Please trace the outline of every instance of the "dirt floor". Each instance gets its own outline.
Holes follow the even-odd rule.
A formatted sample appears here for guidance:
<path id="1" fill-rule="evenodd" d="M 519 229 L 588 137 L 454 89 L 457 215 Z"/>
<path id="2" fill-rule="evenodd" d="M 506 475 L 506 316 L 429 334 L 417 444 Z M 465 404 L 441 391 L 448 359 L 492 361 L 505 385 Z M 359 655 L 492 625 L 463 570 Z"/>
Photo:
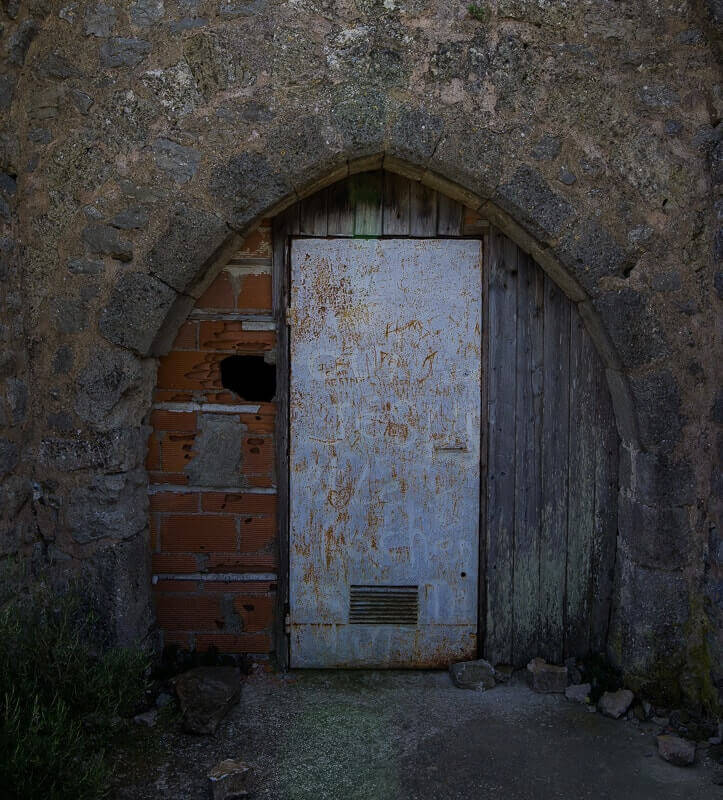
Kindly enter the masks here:
<path id="1" fill-rule="evenodd" d="M 560 696 L 535 694 L 517 680 L 487 692 L 456 689 L 444 672 L 304 671 L 281 676 L 256 673 L 245 681 L 239 706 L 230 713 L 214 737 L 196 737 L 181 733 L 178 713 L 165 708 L 155 729 L 140 729 L 133 747 L 119 755 L 116 800 L 197 800 L 209 797 L 206 774 L 220 759 L 237 758 L 252 764 L 257 775 L 253 797 L 261 800 L 459 800 L 497 798 L 508 800 L 583 800 L 707 800 L 723 796 L 723 787 L 711 784 L 712 770 L 703 748 L 697 753 L 695 766 L 679 769 L 657 756 L 654 724 L 610 720 Z"/>

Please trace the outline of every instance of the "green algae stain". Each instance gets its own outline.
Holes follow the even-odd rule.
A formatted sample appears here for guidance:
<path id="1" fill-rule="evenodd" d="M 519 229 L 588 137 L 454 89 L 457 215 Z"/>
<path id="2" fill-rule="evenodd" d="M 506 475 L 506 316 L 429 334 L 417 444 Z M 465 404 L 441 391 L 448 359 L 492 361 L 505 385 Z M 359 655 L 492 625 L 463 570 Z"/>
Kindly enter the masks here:
<path id="1" fill-rule="evenodd" d="M 305 709 L 297 716 L 286 733 L 278 751 L 278 764 L 281 794 L 279 800 L 374 800 L 401 796 L 396 763 L 397 755 L 391 733 L 392 728 L 389 716 L 384 712 L 346 703 L 322 703 Z"/>

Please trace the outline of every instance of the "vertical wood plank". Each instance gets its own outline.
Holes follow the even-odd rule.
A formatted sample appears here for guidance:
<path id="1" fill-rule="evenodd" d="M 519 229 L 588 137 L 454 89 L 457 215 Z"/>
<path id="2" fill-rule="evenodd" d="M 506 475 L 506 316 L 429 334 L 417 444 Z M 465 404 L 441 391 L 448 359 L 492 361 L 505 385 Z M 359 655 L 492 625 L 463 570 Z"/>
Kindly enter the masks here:
<path id="1" fill-rule="evenodd" d="M 480 500 L 479 525 L 478 625 L 478 654 L 481 658 L 486 654 L 487 640 L 487 501 L 489 432 L 488 419 L 489 350 L 489 283 L 490 261 L 490 238 L 488 230 L 483 239 L 482 261 L 482 293 L 481 368 L 480 406 L 482 411 L 480 437 Z"/>
<path id="2" fill-rule="evenodd" d="M 566 594 L 564 653 L 565 657 L 586 655 L 589 651 L 591 574 L 595 496 L 595 396 L 596 392 L 595 367 L 599 366 L 593 344 L 575 307 L 570 303 L 570 410 L 568 476 L 568 535 L 566 577 Z"/>
<path id="3" fill-rule="evenodd" d="M 458 202 L 441 193 L 438 193 L 438 206 L 437 235 L 441 237 L 448 236 L 458 236 L 462 235 L 462 231 L 464 214 L 464 207 Z"/>
<path id="4" fill-rule="evenodd" d="M 328 228 L 327 191 L 321 191 L 303 200 L 299 204 L 300 209 L 299 216 L 299 233 L 303 235 L 326 236 Z"/>
<path id="5" fill-rule="evenodd" d="M 354 205 L 354 236 L 381 236 L 382 230 L 383 190 L 384 186 L 382 170 L 372 172 L 362 173 L 352 176 L 352 197 Z"/>
<path id="6" fill-rule="evenodd" d="M 432 237 L 436 235 L 437 225 L 437 194 L 435 190 L 418 182 L 411 182 L 410 211 L 410 235 L 420 237 Z"/>
<path id="7" fill-rule="evenodd" d="M 348 178 L 331 185 L 327 190 L 327 201 L 328 213 L 327 232 L 328 236 L 350 237 L 354 232 L 354 210 L 352 198 L 352 178 Z"/>
<path id="8" fill-rule="evenodd" d="M 408 236 L 410 231 L 410 203 L 411 181 L 407 178 L 396 173 L 384 172 L 384 179 L 383 235 L 391 236 Z"/>
<path id="9" fill-rule="evenodd" d="M 278 547 L 279 554 L 278 583 L 274 635 L 276 659 L 280 669 L 289 668 L 289 641 L 285 631 L 285 617 L 288 609 L 289 591 L 288 511 L 289 507 L 288 440 L 289 354 L 289 332 L 285 313 L 289 302 L 289 236 L 297 232 L 299 223 L 298 203 L 273 220 L 272 259 L 272 284 L 273 312 L 276 323 L 277 343 L 277 370 L 275 444 L 275 466 L 277 490 Z"/>
<path id="10" fill-rule="evenodd" d="M 617 508 L 619 485 L 619 439 L 608 385 L 603 366 L 596 353 L 595 379 L 596 387 L 596 403 L 594 417 L 595 447 L 595 484 L 594 533 L 592 557 L 592 568 L 590 646 L 591 652 L 605 652 L 613 586 L 617 539 Z"/>
<path id="11" fill-rule="evenodd" d="M 539 578 L 541 491 L 541 444 L 542 420 L 544 273 L 528 255 L 520 252 L 518 256 L 516 390 L 515 485 L 513 627 L 513 664 L 523 665 L 538 654 L 539 622 Z"/>
<path id="12" fill-rule="evenodd" d="M 490 233 L 489 314 L 488 426 L 489 427 L 487 501 L 487 592 L 486 657 L 494 663 L 510 663 L 512 656 L 512 595 L 513 579 L 515 468 L 514 460 L 516 377 L 515 371 L 517 299 L 517 246 L 498 232 Z"/>
<path id="13" fill-rule="evenodd" d="M 540 654 L 550 662 L 561 663 L 563 648 L 565 581 L 566 575 L 568 447 L 569 421 L 569 359 L 570 305 L 567 299 L 551 280 L 545 275 L 544 321 L 543 408 L 542 453 L 542 518 L 540 544 L 540 613 L 541 617 Z"/>

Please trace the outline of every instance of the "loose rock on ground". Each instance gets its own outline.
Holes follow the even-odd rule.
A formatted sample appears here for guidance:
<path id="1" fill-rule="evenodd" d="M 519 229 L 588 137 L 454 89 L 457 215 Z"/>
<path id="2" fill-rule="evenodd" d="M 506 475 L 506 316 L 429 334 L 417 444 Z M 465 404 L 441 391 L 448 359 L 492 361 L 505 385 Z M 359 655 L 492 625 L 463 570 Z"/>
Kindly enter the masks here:
<path id="1" fill-rule="evenodd" d="M 695 759 L 695 743 L 672 735 L 659 735 L 657 738 L 658 751 L 663 759 L 677 766 L 687 766 L 693 764 Z"/>
<path id="2" fill-rule="evenodd" d="M 200 667 L 188 671 L 176 679 L 175 687 L 183 716 L 183 727 L 186 732 L 201 734 L 213 734 L 229 709 L 239 701 L 241 688 L 239 668 L 233 667 Z"/>

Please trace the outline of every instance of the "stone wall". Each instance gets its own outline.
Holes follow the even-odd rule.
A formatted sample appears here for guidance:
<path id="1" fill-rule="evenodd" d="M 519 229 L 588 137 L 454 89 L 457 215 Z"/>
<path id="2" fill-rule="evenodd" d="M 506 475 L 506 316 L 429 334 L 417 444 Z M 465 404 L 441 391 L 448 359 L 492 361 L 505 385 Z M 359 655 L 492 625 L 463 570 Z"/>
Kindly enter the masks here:
<path id="1" fill-rule="evenodd" d="M 481 210 L 541 264 L 584 313 L 608 368 L 623 446 L 617 584 L 609 652 L 634 688 L 661 688 L 694 704 L 711 704 L 722 683 L 721 588 L 718 506 L 721 405 L 715 341 L 723 280 L 716 270 L 723 240 L 718 230 L 720 166 L 719 2 L 490 0 L 472 17 L 465 2 L 416 0 L 117 0 L 62 2 L 9 0 L 3 4 L 0 90 L 1 344 L 2 553 L 33 553 L 35 569 L 50 576 L 81 571 L 105 610 L 108 634 L 115 642 L 146 636 L 151 620 L 145 459 L 157 357 L 168 351 L 182 322 L 240 241 L 261 219 L 348 172 L 382 165 L 424 181 Z"/>

